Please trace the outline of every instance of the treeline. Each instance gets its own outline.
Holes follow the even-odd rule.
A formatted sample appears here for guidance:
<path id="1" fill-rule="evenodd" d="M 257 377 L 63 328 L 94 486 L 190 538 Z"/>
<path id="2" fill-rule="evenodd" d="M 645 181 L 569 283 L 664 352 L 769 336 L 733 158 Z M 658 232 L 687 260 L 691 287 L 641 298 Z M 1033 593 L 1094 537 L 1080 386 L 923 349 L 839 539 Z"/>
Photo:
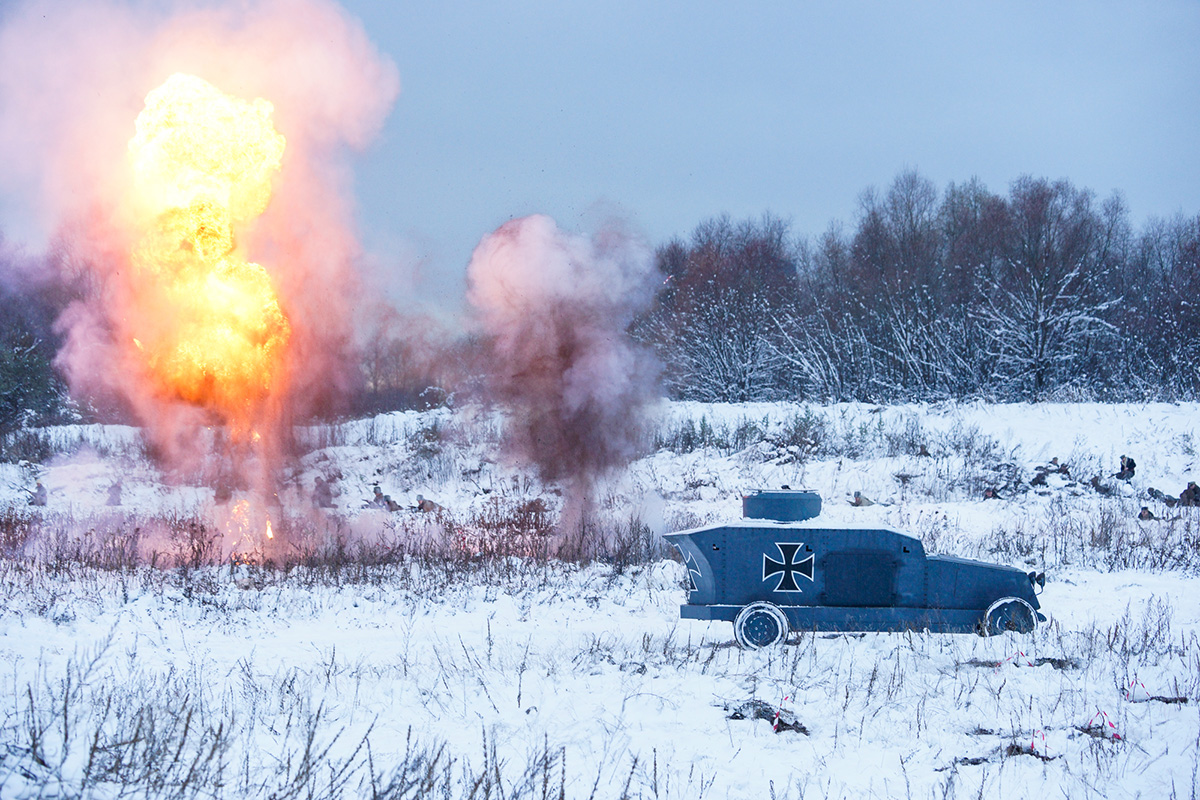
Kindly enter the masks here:
<path id="1" fill-rule="evenodd" d="M 865 192 L 852 230 L 837 222 L 815 239 L 796 237 L 784 220 L 770 216 L 737 223 L 724 216 L 701 223 L 687 240 L 676 239 L 657 249 L 657 262 L 664 279 L 654 310 L 637 324 L 635 335 L 658 350 L 670 397 L 705 401 L 748 401 L 776 399 L 894 401 L 976 398 L 999 400 L 1084 399 L 1119 400 L 1196 398 L 1200 393 L 1200 216 L 1155 220 L 1135 232 L 1119 195 L 1103 201 L 1068 182 L 1023 177 L 1014 182 L 1006 196 L 994 194 L 976 180 L 942 190 L 913 170 L 900 174 L 884 192 Z"/>
<path id="2" fill-rule="evenodd" d="M 703 401 L 809 400 L 874 402 L 981 398 L 991 400 L 1092 399 L 1104 400 L 1195 399 L 1200 396 L 1200 215 L 1151 221 L 1136 232 L 1118 195 L 1102 201 L 1067 182 L 1021 177 L 1001 196 L 976 181 L 939 188 L 912 170 L 898 176 L 884 192 L 866 191 L 852 229 L 836 221 L 820 237 L 799 237 L 785 220 L 771 216 L 740 222 L 723 216 L 700 223 L 688 239 L 674 239 L 656 250 L 662 281 L 652 310 L 636 322 L 632 333 L 660 354 L 668 396 Z M 72 405 L 53 363 L 61 338 L 53 322 L 70 301 L 97 292 L 86 269 L 60 247 L 39 267 L 0 240 L 0 458 L 14 432 L 26 425 L 71 418 L 123 420 L 121 411 Z M 434 336 L 435 324 L 416 325 L 397 316 L 379 320 L 361 353 L 362 384 L 343 412 L 360 413 L 440 404 L 479 367 L 473 340 Z M 59 276 L 52 282 L 29 280 L 28 275 Z"/>

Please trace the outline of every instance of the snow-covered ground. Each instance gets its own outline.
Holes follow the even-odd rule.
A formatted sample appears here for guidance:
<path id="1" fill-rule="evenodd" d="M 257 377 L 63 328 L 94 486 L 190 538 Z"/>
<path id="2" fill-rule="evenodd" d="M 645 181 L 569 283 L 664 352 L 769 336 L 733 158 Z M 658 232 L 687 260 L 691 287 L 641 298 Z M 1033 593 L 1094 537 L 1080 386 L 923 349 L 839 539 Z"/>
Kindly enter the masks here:
<path id="1" fill-rule="evenodd" d="M 50 432 L 61 455 L 48 465 L 0 465 L 0 522 L 6 554 L 0 561 L 0 797 L 204 797 L 469 796 L 472 785 L 506 796 L 564 797 L 1193 797 L 1200 793 L 1200 509 L 1173 509 L 1146 497 L 1150 486 L 1174 495 L 1200 475 L 1195 449 L 1200 407 L 1192 405 L 719 406 L 677 403 L 661 408 L 657 451 L 595 489 L 597 531 L 662 532 L 738 517 L 742 493 L 786 484 L 820 491 L 828 524 L 875 522 L 919 534 L 928 549 L 1047 571 L 1042 607 L 1052 620 L 1031 635 L 798 634 L 783 648 L 750 653 L 733 646 L 730 624 L 680 621 L 684 574 L 676 561 L 613 559 L 581 567 L 514 557 L 478 558 L 461 544 L 466 533 L 539 499 L 554 512 L 562 494 L 497 454 L 498 418 L 475 409 L 396 414 L 300 433 L 307 450 L 281 493 L 285 508 L 305 508 L 310 546 L 422 543 L 415 556 L 365 564 L 327 556 L 284 573 L 244 564 L 188 569 L 188 520 L 206 520 L 206 537 L 223 529 L 212 489 L 161 475 L 145 461 L 136 430 L 68 427 Z M 374 484 L 406 506 L 420 493 L 446 508 L 434 516 L 362 508 Z M 317 476 L 335 480 L 338 508 L 328 514 L 306 511 Z M 49 489 L 48 506 L 32 518 L 23 496 L 37 478 Z M 1030 487 L 1037 467 L 1056 457 L 1071 470 Z M 1123 453 L 1138 460 L 1129 483 L 1111 478 Z M 123 504 L 109 508 L 106 490 L 120 477 Z M 846 502 L 856 489 L 877 502 L 863 509 Z M 1136 519 L 1143 504 L 1161 519 Z M 127 565 L 152 558 L 169 568 Z"/>

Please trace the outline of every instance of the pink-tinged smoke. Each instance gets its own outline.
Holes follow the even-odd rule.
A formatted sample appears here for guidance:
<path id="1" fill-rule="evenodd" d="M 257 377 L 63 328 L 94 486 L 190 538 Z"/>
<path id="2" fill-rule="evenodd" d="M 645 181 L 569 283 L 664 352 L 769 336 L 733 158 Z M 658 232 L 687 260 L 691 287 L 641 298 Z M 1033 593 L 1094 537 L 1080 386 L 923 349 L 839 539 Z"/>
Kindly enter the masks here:
<path id="1" fill-rule="evenodd" d="M 488 380 L 493 397 L 507 409 L 506 444 L 509 457 L 536 465 L 543 479 L 564 484 L 568 492 L 561 526 L 568 535 L 575 532 L 594 499 L 590 495 L 596 479 L 636 458 L 646 447 L 646 411 L 657 395 L 657 367 L 650 354 L 626 333 L 631 321 L 653 300 L 653 256 L 642 242 L 613 226 L 590 238 L 562 232 L 549 217 L 537 215 L 508 222 L 480 242 L 470 261 L 468 296 L 489 339 Z"/>
<path id="2" fill-rule="evenodd" d="M 355 264 L 361 253 L 354 231 L 348 156 L 375 137 L 400 89 L 396 67 L 371 44 L 361 25 L 330 0 L 232 0 L 228 2 L 155 5 L 108 2 L 26 3 L 10 7 L 0 21 L 0 183 L 7 194 L 24 193 L 32 226 L 65 244 L 72 257 L 58 262 L 85 265 L 92 273 L 94 290 L 70 307 L 60 321 L 67 339 L 58 359 L 75 393 L 89 398 L 117 398 L 141 419 L 158 452 L 173 466 L 184 466 L 196 452 L 196 433 L 215 421 L 205 410 L 155 391 L 142 375 L 119 320 L 147 310 L 129 305 L 135 289 L 129 254 L 136 238 L 130 203 L 132 175 L 128 146 L 147 94 L 174 73 L 192 73 L 237 98 L 268 100 L 274 107 L 272 122 L 288 142 L 265 213 L 235 233 L 238 249 L 265 268 L 291 327 L 286 380 L 272 401 L 264 437 L 258 456 L 269 462 L 278 455 L 286 422 L 335 399 L 353 381 L 356 362 L 350 352 L 359 290 Z"/>

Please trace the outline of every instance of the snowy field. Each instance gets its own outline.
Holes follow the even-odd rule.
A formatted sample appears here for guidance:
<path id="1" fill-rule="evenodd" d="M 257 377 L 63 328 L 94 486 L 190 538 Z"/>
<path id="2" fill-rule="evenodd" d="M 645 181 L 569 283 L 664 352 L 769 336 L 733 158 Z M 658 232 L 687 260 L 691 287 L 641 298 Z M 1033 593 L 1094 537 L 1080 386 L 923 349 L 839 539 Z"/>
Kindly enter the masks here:
<path id="1" fill-rule="evenodd" d="M 299 432 L 302 456 L 280 492 L 279 528 L 290 548 L 230 558 L 230 511 L 243 497 L 216 504 L 209 467 L 168 477 L 151 467 L 135 429 L 80 427 L 47 430 L 57 456 L 46 465 L 0 465 L 0 797 L 180 798 L 485 797 L 581 798 L 1196 797 L 1200 791 L 1200 512 L 1147 499 L 1151 486 L 1173 496 L 1200 475 L 1196 452 L 1200 406 L 1173 405 L 716 406 L 675 402 L 660 408 L 654 452 L 595 489 L 591 531 L 606 543 L 599 558 L 583 566 L 522 557 L 563 503 L 561 487 L 545 486 L 496 452 L 501 419 L 477 409 L 396 414 Z M 782 648 L 750 653 L 733 646 L 731 625 L 679 620 L 685 573 L 656 534 L 739 517 L 742 493 L 786 484 L 820 491 L 828 524 L 874 522 L 919 535 L 929 550 L 1047 571 L 1042 609 L 1051 619 L 1030 636 L 798 633 Z M 375 484 L 406 508 L 421 494 L 444 507 L 431 514 L 363 508 Z M 317 476 L 334 481 L 336 509 L 313 511 L 309 493 Z M 28 508 L 24 494 L 40 479 L 50 493 L 45 509 Z M 1112 478 L 1124 453 L 1139 464 L 1129 483 Z M 1052 457 L 1070 469 L 1029 485 Z M 106 506 L 109 487 L 122 480 L 120 507 Z M 847 502 L 856 489 L 877 502 L 862 509 Z M 1138 520 L 1143 505 L 1159 519 Z"/>

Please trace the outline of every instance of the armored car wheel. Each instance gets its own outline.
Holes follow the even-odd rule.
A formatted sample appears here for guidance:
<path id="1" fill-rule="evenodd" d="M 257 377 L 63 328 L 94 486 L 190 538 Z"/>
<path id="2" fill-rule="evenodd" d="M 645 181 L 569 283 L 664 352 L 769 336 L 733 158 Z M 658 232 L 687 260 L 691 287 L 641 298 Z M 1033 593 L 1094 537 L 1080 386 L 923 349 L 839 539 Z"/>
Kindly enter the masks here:
<path id="1" fill-rule="evenodd" d="M 989 606 L 981 622 L 980 633 L 984 636 L 997 636 L 1009 630 L 1025 635 L 1035 629 L 1037 617 L 1035 611 L 1027 601 L 1019 598 L 1008 597 L 996 601 Z"/>
<path id="2" fill-rule="evenodd" d="M 746 649 L 757 650 L 783 642 L 789 631 L 789 625 L 786 616 L 780 608 L 768 602 L 760 601 L 749 604 L 741 609 L 734 620 L 734 633 L 737 644 Z"/>

